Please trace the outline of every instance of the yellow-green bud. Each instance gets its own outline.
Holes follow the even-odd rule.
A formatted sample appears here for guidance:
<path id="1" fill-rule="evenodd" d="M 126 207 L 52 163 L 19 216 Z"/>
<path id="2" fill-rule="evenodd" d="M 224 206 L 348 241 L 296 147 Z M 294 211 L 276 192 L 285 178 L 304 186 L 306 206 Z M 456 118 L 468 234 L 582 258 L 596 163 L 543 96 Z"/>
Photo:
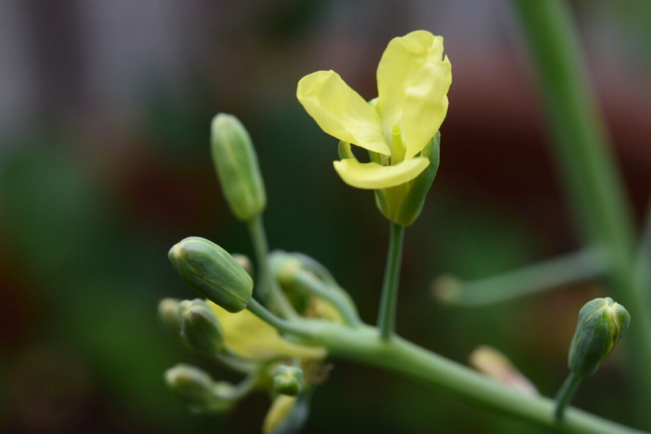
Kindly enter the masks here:
<path id="1" fill-rule="evenodd" d="M 163 298 L 159 303 L 158 308 L 158 312 L 161 322 L 167 326 L 171 329 L 177 332 L 181 329 L 181 320 L 179 314 L 179 306 L 181 301 L 179 299 L 171 298 Z"/>
<path id="2" fill-rule="evenodd" d="M 230 312 L 238 312 L 245 308 L 252 295 L 253 282 L 250 276 L 230 254 L 217 245 L 205 239 L 197 237 L 190 237 L 181 241 L 170 249 L 168 256 L 173 265 L 184 280 L 205 297 Z"/>
<path id="3" fill-rule="evenodd" d="M 165 380 L 170 389 L 176 393 L 181 399 L 190 404 L 201 405 L 205 405 L 213 400 L 213 380 L 209 374 L 202 370 L 193 366 L 184 364 L 180 364 L 165 371 Z"/>
<path id="4" fill-rule="evenodd" d="M 284 395 L 295 396 L 299 394 L 302 388 L 303 382 L 303 371 L 298 367 L 283 365 L 279 365 L 276 369 L 274 377 L 274 389 L 276 392 Z"/>
<path id="5" fill-rule="evenodd" d="M 595 299 L 585 304 L 580 311 L 576 330 L 571 343 L 568 360 L 570 371 L 582 377 L 593 375 L 603 361 L 613 349 L 630 324 L 630 316 L 625 308 L 608 297 Z"/>
<path id="6" fill-rule="evenodd" d="M 211 135 L 211 146 L 213 162 L 226 200 L 233 214 L 241 221 L 248 222 L 266 207 L 266 194 L 255 151 L 248 133 L 244 127 L 235 116 L 220 113 L 212 120 Z"/>
<path id="7" fill-rule="evenodd" d="M 210 354 L 214 354 L 221 350 L 223 343 L 223 331 L 220 323 L 213 311 L 203 300 L 197 299 L 193 300 L 186 300 L 180 303 L 181 321 L 181 334 L 190 345 L 190 346 L 199 351 Z"/>

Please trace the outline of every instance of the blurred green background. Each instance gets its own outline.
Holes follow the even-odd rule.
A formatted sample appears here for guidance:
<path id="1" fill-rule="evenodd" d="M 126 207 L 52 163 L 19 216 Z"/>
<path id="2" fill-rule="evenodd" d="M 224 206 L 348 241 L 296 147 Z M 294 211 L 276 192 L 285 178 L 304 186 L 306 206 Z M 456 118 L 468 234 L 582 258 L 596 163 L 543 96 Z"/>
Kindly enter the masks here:
<path id="1" fill-rule="evenodd" d="M 441 167 L 420 220 L 407 231 L 398 317 L 398 333 L 462 364 L 477 345 L 489 344 L 505 352 L 545 395 L 553 395 L 567 374 L 566 355 L 580 306 L 603 291 L 595 284 L 581 284 L 488 308 L 470 310 L 438 306 L 430 292 L 431 279 L 444 272 L 466 279 L 488 276 L 576 249 L 577 244 L 551 156 L 530 64 L 508 1 L 332 0 L 248 0 L 194 1 L 8 0 L 0 3 L 0 431 L 10 433 L 258 432 L 269 403 L 263 394 L 250 397 L 228 416 L 194 418 L 163 383 L 163 370 L 181 361 L 201 365 L 217 378 L 235 379 L 229 371 L 189 352 L 157 323 L 156 306 L 161 297 L 193 298 L 195 294 L 176 274 L 165 257 L 170 246 L 188 235 L 205 236 L 233 252 L 253 253 L 245 229 L 229 214 L 211 165 L 208 142 L 210 118 L 220 110 L 238 116 L 248 128 L 257 148 L 269 199 L 265 219 L 271 248 L 306 252 L 326 265 L 357 301 L 363 320 L 375 322 L 389 227 L 376 209 L 372 193 L 345 187 L 332 168 L 337 141 L 321 132 L 295 99 L 296 82 L 307 73 L 332 68 L 367 99 L 376 96 L 375 68 L 390 38 L 421 28 L 443 36 L 453 70 L 449 112 L 442 128 Z M 651 187 L 651 122 L 651 3 L 644 0 L 572 2 L 593 80 L 639 219 Z M 305 433 L 538 432 L 528 426 L 459 403 L 455 398 L 383 372 L 335 360 L 329 380 L 316 391 Z M 618 348 L 592 380 L 586 381 L 574 402 L 578 407 L 624 423 L 630 419 L 626 372 L 621 367 L 622 350 Z"/>

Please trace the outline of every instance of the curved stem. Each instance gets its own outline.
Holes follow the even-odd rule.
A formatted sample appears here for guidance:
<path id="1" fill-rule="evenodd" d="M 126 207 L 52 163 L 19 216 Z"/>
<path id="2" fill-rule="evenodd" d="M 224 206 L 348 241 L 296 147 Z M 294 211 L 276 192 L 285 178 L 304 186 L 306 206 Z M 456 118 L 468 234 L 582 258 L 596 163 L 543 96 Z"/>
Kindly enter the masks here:
<path id="1" fill-rule="evenodd" d="M 357 326 L 362 323 L 355 311 L 350 305 L 348 300 L 344 299 L 340 293 L 327 286 L 324 282 L 316 278 L 309 272 L 303 270 L 299 270 L 292 276 L 294 285 L 300 290 L 322 298 L 332 304 L 342 316 L 345 323 L 350 326 Z"/>
<path id="2" fill-rule="evenodd" d="M 401 261 L 405 227 L 391 221 L 391 227 L 390 238 L 381 299 L 378 320 L 378 327 L 381 339 L 385 340 L 389 340 L 395 332 L 395 322 Z"/>
<path id="3" fill-rule="evenodd" d="M 297 318 L 298 314 L 277 285 L 276 281 L 272 278 L 268 264 L 268 256 L 269 252 L 267 239 L 262 218 L 262 213 L 258 213 L 248 225 L 254 247 L 258 271 L 258 285 L 256 285 L 257 295 L 264 303 L 269 303 L 274 310 L 277 310 L 280 315 L 286 318 Z"/>
<path id="4" fill-rule="evenodd" d="M 555 399 L 556 403 L 556 407 L 554 413 L 555 418 L 559 422 L 563 420 L 565 408 L 568 406 L 572 399 L 583 378 L 572 372 L 571 371 L 559 390 Z"/>
<path id="5" fill-rule="evenodd" d="M 227 349 L 223 349 L 222 353 L 215 355 L 216 359 L 223 364 L 232 370 L 246 374 L 250 374 L 258 369 L 258 363 L 243 358 Z"/>
<path id="6" fill-rule="evenodd" d="M 249 394 L 253 390 L 257 384 L 259 379 L 259 374 L 255 373 L 247 376 L 241 382 L 234 386 L 228 395 L 223 397 L 227 398 L 231 400 L 239 400 L 243 398 Z"/>

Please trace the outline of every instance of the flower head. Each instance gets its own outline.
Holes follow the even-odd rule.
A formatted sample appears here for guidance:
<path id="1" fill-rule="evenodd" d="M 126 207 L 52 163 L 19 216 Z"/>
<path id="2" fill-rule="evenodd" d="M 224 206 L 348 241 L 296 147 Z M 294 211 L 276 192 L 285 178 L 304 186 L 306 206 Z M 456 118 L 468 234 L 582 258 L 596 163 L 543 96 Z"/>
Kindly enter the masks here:
<path id="1" fill-rule="evenodd" d="M 437 133 L 446 115 L 448 106 L 447 93 L 451 83 L 451 66 L 447 56 L 443 57 L 443 38 L 424 31 L 414 31 L 402 37 L 394 38 L 388 45 L 380 61 L 377 72 L 378 97 L 368 103 L 345 83 L 335 71 L 319 71 L 306 76 L 298 83 L 297 98 L 310 115 L 325 132 L 344 142 L 344 151 L 346 144 L 353 144 L 370 151 L 372 162 L 362 164 L 348 151 L 342 160 L 333 162 L 335 169 L 345 183 L 358 188 L 379 190 L 399 186 L 414 180 L 430 165 L 430 159 L 420 154 Z"/>

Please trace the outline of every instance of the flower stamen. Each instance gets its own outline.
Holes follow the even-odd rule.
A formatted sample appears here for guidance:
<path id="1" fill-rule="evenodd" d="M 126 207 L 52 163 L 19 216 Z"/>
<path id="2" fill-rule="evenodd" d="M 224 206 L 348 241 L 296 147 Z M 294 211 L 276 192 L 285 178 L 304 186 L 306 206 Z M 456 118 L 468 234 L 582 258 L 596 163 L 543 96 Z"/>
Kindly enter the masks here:
<path id="1" fill-rule="evenodd" d="M 392 165 L 396 165 L 404 160 L 406 152 L 406 149 L 403 143 L 401 134 L 402 130 L 399 125 L 394 125 L 391 130 L 393 138 L 393 146 L 392 161 Z"/>

